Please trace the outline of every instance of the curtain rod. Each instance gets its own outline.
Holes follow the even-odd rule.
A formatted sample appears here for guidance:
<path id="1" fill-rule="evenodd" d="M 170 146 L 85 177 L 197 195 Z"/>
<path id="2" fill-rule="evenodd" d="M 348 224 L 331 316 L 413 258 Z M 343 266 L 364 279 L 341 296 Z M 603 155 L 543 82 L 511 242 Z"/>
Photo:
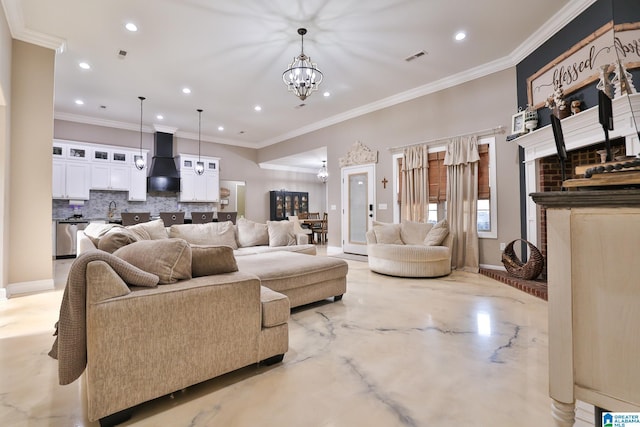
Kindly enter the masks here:
<path id="1" fill-rule="evenodd" d="M 502 134 L 506 132 L 504 126 L 501 125 L 496 127 L 473 132 L 466 133 L 453 136 L 439 138 L 421 142 L 415 143 L 392 147 L 388 147 L 387 150 L 392 151 L 397 151 L 409 147 L 425 144 L 429 145 L 438 142 L 445 141 L 450 139 L 455 138 L 474 135 L 480 137 L 494 135 L 498 134 Z"/>

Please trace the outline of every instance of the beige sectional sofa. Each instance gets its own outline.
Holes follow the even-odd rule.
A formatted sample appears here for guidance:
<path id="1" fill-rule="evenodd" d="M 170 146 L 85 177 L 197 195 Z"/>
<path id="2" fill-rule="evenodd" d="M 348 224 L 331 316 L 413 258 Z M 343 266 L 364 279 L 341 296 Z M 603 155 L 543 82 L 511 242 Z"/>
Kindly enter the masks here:
<path id="1" fill-rule="evenodd" d="M 60 384 L 67 384 L 76 380 L 84 370 L 84 364 L 77 362 L 86 360 L 86 382 L 88 415 L 91 420 L 100 419 L 102 425 L 113 425 L 127 418 L 133 406 L 248 365 L 260 362 L 275 363 L 280 362 L 288 348 L 288 321 L 290 308 L 332 297 L 338 301 L 346 291 L 347 262 L 339 259 L 311 256 L 305 242 L 290 234 L 286 223 L 272 226 L 268 242 L 287 243 L 282 246 L 255 245 L 252 249 L 248 233 L 241 248 L 235 234 L 236 250 L 230 239 L 237 230 L 232 224 L 220 223 L 203 227 L 199 224 L 164 227 L 163 223 L 154 221 L 125 228 L 93 224 L 78 236 L 80 254 L 72 266 L 61 309 L 57 340 L 50 354 L 59 359 Z M 78 321 L 84 319 L 87 333 L 78 334 Z M 78 335 L 87 339 L 85 343 L 77 343 Z M 84 357 L 77 350 L 87 348 Z M 69 304 L 76 307 L 69 315 Z M 69 364 L 69 352 L 75 363 Z M 245 225 L 262 229 L 254 223 Z M 64 319 L 74 319 L 70 326 Z M 157 280 L 149 282 L 149 274 Z"/>
<path id="2" fill-rule="evenodd" d="M 366 233 L 368 261 L 369 267 L 372 271 L 383 274 L 402 277 L 436 277 L 451 274 L 451 253 L 452 235 L 449 231 L 447 224 L 444 220 L 436 224 L 407 221 L 397 224 L 374 222 L 374 226 Z"/>

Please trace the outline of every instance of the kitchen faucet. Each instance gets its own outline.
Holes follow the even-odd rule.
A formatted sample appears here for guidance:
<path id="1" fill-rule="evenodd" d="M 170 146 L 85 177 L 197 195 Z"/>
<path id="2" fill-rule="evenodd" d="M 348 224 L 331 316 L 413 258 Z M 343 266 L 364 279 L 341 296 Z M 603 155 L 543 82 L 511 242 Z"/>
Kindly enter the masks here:
<path id="1" fill-rule="evenodd" d="M 108 218 L 111 219 L 112 219 L 115 214 L 117 206 L 116 202 L 115 201 L 111 201 L 109 204 L 108 213 Z M 113 204 L 113 208 L 112 206 Z"/>

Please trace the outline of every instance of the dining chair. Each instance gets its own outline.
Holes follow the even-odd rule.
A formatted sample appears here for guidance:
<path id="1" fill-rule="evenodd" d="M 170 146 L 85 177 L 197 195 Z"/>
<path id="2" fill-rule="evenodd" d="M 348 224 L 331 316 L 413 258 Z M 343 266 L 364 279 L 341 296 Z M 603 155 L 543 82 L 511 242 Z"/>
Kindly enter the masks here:
<path id="1" fill-rule="evenodd" d="M 327 227 L 326 227 L 328 215 L 325 212 L 323 215 L 323 220 L 318 222 L 313 223 L 312 228 L 311 226 L 314 236 L 314 240 L 319 243 L 322 243 L 326 241 L 326 231 Z M 318 219 L 320 219 L 318 213 Z"/>

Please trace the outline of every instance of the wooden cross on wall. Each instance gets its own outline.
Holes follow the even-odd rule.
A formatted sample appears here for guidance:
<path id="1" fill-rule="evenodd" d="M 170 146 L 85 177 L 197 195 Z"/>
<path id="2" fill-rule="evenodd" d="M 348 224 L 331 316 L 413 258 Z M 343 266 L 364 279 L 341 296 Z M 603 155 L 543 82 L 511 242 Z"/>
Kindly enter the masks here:
<path id="1" fill-rule="evenodd" d="M 386 185 L 387 185 L 388 181 L 385 176 L 382 181 L 381 181 L 383 185 L 383 188 L 386 189 Z"/>

